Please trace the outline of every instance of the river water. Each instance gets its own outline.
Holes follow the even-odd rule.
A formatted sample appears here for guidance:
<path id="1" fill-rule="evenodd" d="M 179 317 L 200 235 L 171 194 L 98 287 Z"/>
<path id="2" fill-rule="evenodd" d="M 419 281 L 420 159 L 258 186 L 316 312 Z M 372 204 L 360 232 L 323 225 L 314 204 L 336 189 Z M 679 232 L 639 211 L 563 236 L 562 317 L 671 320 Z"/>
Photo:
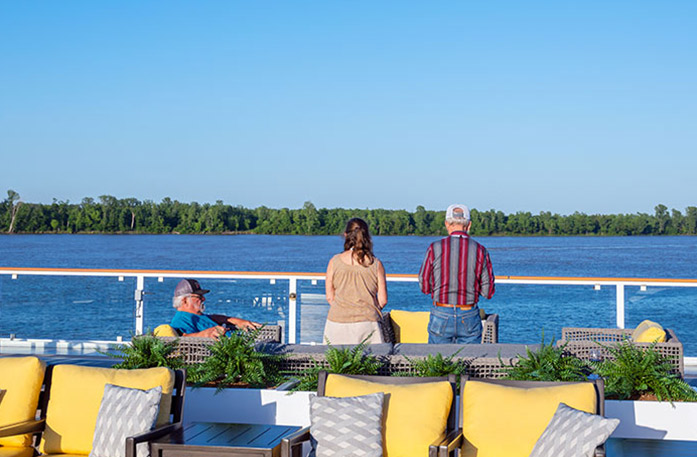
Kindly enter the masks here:
<path id="1" fill-rule="evenodd" d="M 254 271 L 323 272 L 330 257 L 342 249 L 343 239 L 337 236 L 266 236 L 262 235 L 210 236 L 182 235 L 0 235 L 0 267 L 47 267 Z M 697 237 L 504 237 L 478 238 L 489 250 L 496 275 L 690 278 L 697 278 Z M 114 278 L 35 276 L 20 276 L 14 280 L 8 275 L 0 275 L 0 336 L 16 335 L 23 338 L 112 339 L 119 335 L 127 339 L 134 329 L 133 315 L 135 280 L 128 278 L 121 282 Z M 590 286 L 500 285 L 493 299 L 479 301 L 487 312 L 500 314 L 500 342 L 524 343 L 559 337 L 562 326 L 615 327 L 615 287 L 606 287 L 596 290 Z M 288 324 L 288 281 L 248 280 L 202 280 L 203 286 L 212 290 L 207 299 L 208 312 L 236 315 L 264 322 Z M 632 327 L 644 319 L 652 319 L 674 330 L 685 346 L 687 355 L 697 356 L 697 289 L 652 287 L 643 292 L 637 287 L 626 287 L 626 327 Z M 375 253 L 383 262 L 388 273 L 417 273 L 427 247 L 436 237 L 374 237 Z M 299 324 L 301 341 L 319 341 L 327 308 L 322 296 L 324 282 L 299 281 Z M 145 324 L 149 329 L 169 321 L 172 314 L 171 295 L 177 280 L 166 278 L 161 283 L 156 279 L 146 279 Z M 430 303 L 430 298 L 421 294 L 416 283 L 389 282 L 389 309 L 426 310 Z"/>

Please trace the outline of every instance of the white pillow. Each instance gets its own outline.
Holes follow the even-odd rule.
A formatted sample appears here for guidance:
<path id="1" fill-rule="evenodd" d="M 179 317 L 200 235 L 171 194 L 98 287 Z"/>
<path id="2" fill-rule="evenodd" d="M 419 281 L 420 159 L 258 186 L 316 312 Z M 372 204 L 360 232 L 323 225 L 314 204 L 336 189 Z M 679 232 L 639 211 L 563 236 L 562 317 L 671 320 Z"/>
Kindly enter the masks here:
<path id="1" fill-rule="evenodd" d="M 147 391 L 106 384 L 104 393 L 98 414 L 90 457 L 125 457 L 125 448 L 126 438 L 152 430 L 157 418 L 162 391 L 162 387 L 158 386 Z M 149 457 L 149 447 L 147 443 L 139 443 L 136 450 L 137 457 Z"/>
<path id="2" fill-rule="evenodd" d="M 570 407 L 564 403 L 560 403 L 553 417 L 536 443 L 529 457 L 591 457 L 596 447 L 604 443 L 619 424 L 619 419 L 607 419 L 601 416 L 581 411 Z"/>
<path id="3" fill-rule="evenodd" d="M 310 409 L 311 425 L 310 429 L 312 449 L 310 456 L 325 457 L 382 457 L 383 453 L 382 430 L 382 422 L 384 398 L 385 394 L 381 392 L 362 396 L 350 397 L 323 397 L 315 396 L 310 399 Z"/>

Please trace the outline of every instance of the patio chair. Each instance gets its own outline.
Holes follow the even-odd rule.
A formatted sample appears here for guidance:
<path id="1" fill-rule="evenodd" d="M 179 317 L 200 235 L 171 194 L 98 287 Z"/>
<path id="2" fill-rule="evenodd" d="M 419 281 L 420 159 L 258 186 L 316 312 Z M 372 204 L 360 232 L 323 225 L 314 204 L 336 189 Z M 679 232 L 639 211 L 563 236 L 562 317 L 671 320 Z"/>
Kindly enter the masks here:
<path id="1" fill-rule="evenodd" d="M 318 381 L 317 397 L 354 397 L 381 392 L 385 393 L 387 398 L 382 423 L 383 448 L 385 457 L 420 456 L 436 456 L 429 453 L 429 445 L 440 445 L 447 434 L 455 430 L 456 424 L 456 409 L 455 405 L 456 387 L 456 376 L 427 378 L 409 377 L 346 375 L 329 374 L 325 371 L 320 371 Z M 311 440 L 310 426 L 281 441 L 281 457 L 297 457 L 301 455 L 303 443 Z"/>
<path id="2" fill-rule="evenodd" d="M 181 427 L 185 388 L 185 372 L 181 370 L 172 371 L 166 368 L 157 368 L 134 370 L 122 370 L 71 365 L 50 365 L 46 370 L 43 382 L 43 390 L 38 407 L 34 409 L 37 418 L 0 429 L 0 436 L 34 434 L 40 442 L 39 449 L 43 456 L 87 456 L 91 450 L 99 410 L 105 385 L 109 384 L 138 389 L 149 389 L 158 385 L 163 387 L 155 429 L 127 438 L 123 444 L 125 448 L 125 457 L 136 457 L 136 444 L 145 443 L 171 432 Z M 23 457 L 35 455 L 32 447 L 30 454 L 16 454 Z"/>
<path id="3" fill-rule="evenodd" d="M 5 392 L 0 401 L 0 457 L 31 457 L 35 454 L 32 445 L 32 437 L 29 431 L 25 432 L 25 427 L 35 418 L 45 372 L 45 364 L 36 357 L 2 357 L 0 361 L 0 386 Z"/>
<path id="4" fill-rule="evenodd" d="M 208 347 L 217 341 L 213 338 L 193 337 L 186 337 L 180 336 L 170 325 L 164 324 L 155 328 L 153 332 L 156 337 L 168 342 L 177 341 L 177 347 L 175 351 L 177 355 L 181 356 L 185 364 L 201 363 L 211 355 L 210 351 Z M 278 325 L 264 325 L 259 331 L 255 341 L 259 343 L 282 343 L 282 327 Z"/>
<path id="5" fill-rule="evenodd" d="M 473 380 L 464 375 L 460 381 L 460 395 L 461 409 L 458 429 L 447 437 L 443 444 L 431 447 L 430 453 L 439 457 L 453 456 L 458 449 L 460 457 L 502 455 L 509 457 L 527 457 L 554 414 L 560 403 L 564 403 L 573 408 L 602 416 L 604 415 L 604 386 L 601 379 L 587 382 L 555 382 L 519 381 L 496 379 L 479 379 Z M 604 445 L 596 447 L 594 457 L 605 456 Z"/>
<path id="6" fill-rule="evenodd" d="M 672 372 L 684 378 L 684 357 L 683 346 L 672 329 L 665 329 L 665 341 L 656 343 L 644 342 L 635 342 L 632 337 L 636 329 L 604 328 L 586 328 L 564 327 L 557 345 L 564 346 L 566 351 L 584 360 L 598 359 L 603 360 L 612 356 L 606 347 L 627 340 L 632 340 L 635 346 L 645 349 L 652 347 L 660 354 L 666 358 L 673 366 Z"/>
<path id="7" fill-rule="evenodd" d="M 381 326 L 384 338 L 386 342 L 399 343 L 428 343 L 428 325 L 430 312 L 426 311 L 416 311 L 392 310 L 386 313 L 381 321 Z M 486 314 L 481 310 L 480 314 L 482 321 L 482 336 L 481 343 L 488 344 L 493 344 L 498 343 L 498 332 L 499 318 L 498 314 Z"/>

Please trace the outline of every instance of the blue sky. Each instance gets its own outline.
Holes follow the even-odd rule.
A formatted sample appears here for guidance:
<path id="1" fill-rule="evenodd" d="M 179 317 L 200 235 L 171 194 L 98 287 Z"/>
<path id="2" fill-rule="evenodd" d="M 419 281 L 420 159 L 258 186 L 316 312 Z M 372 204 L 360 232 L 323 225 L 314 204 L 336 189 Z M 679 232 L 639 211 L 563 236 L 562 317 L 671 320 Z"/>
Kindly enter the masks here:
<path id="1" fill-rule="evenodd" d="M 697 2 L 689 1 L 308 1 L 1 1 L 0 7 L 0 192 L 14 188 L 26 202 L 49 202 L 53 199 L 75 201 L 105 194 L 158 201 L 167 196 L 182 201 L 216 202 L 247 206 L 300 207 L 308 199 L 318 207 L 442 209 L 455 200 L 482 210 L 608 213 L 652 212 L 657 203 L 681 210 L 697 204 Z"/>

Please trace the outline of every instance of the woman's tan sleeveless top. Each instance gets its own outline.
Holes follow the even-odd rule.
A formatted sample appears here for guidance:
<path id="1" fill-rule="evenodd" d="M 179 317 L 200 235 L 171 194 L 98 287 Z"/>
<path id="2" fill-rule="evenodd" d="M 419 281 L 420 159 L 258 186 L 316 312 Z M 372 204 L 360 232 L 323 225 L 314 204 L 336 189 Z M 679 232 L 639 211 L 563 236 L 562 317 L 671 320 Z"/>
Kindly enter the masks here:
<path id="1" fill-rule="evenodd" d="M 377 299 L 378 283 L 378 262 L 377 257 L 370 266 L 364 266 L 357 263 L 350 265 L 345 264 L 337 254 L 332 258 L 333 270 L 332 283 L 335 290 L 335 299 L 328 312 L 328 320 L 341 323 L 347 323 L 371 321 L 377 321 L 381 314 Z"/>

